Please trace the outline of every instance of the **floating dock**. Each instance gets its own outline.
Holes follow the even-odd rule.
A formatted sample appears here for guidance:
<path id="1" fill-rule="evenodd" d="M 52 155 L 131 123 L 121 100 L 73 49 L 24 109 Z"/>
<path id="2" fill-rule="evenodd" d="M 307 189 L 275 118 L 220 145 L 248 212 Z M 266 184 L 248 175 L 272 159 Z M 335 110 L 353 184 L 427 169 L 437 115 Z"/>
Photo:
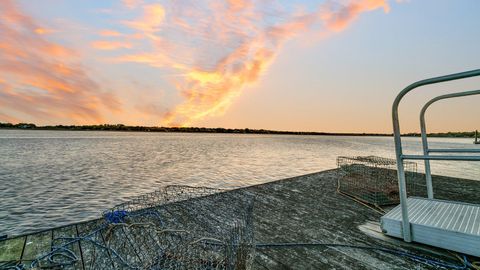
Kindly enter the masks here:
<path id="1" fill-rule="evenodd" d="M 480 256 L 480 233 L 477 229 L 478 215 L 480 204 L 465 204 L 449 198 L 443 199 L 436 196 L 432 182 L 430 160 L 452 161 L 480 161 L 480 148 L 429 148 L 425 117 L 425 113 L 430 106 L 438 101 L 476 95 L 480 95 L 480 90 L 461 91 L 437 96 L 425 103 L 420 112 L 420 125 L 422 141 L 423 154 L 404 154 L 403 148 L 399 116 L 399 105 L 402 99 L 411 91 L 427 85 L 437 84 L 480 76 L 480 69 L 463 72 L 425 79 L 412 83 L 399 92 L 392 105 L 392 114 L 393 130 L 398 177 L 400 205 L 389 213 L 382 217 L 382 229 L 389 235 L 403 238 L 404 242 L 415 242 L 434 246 L 475 256 Z M 426 175 L 425 179 L 428 199 L 421 200 L 416 198 L 409 198 L 406 183 L 406 175 L 404 169 L 405 162 L 409 160 L 423 160 Z M 397 227 L 399 218 L 402 224 Z M 411 221 L 409 215 L 414 212 Z"/>
<path id="2" fill-rule="evenodd" d="M 410 213 L 410 219 L 413 241 L 439 247 L 447 248 L 459 252 L 474 255 L 480 257 L 480 206 L 477 204 L 471 204 L 459 202 L 450 202 L 442 200 L 421 198 L 409 197 L 407 203 Z M 401 207 L 398 206 L 381 218 L 382 227 L 387 235 L 403 238 L 402 227 L 402 216 Z"/>
<path id="3" fill-rule="evenodd" d="M 401 255 L 401 252 L 415 255 L 419 258 L 426 258 L 458 265 L 462 265 L 461 261 L 447 251 L 420 244 L 406 242 L 383 234 L 379 222 L 382 214 L 337 192 L 337 182 L 341 170 L 330 170 L 321 172 L 239 189 L 228 191 L 184 201 L 175 202 L 163 206 L 166 217 L 178 214 L 185 222 L 196 221 L 200 218 L 195 213 L 196 205 L 209 205 L 218 210 L 209 214 L 208 220 L 221 223 L 224 218 L 225 208 L 247 196 L 255 196 L 253 212 L 254 242 L 258 245 L 254 253 L 253 269 L 436 269 L 432 265 Z M 99 219 L 16 237 L 0 241 L 0 269 L 20 265 L 28 269 L 32 261 L 54 249 L 53 239 L 84 236 L 100 225 L 105 220 Z M 88 241 L 83 240 L 72 244 L 69 248 L 77 258 L 76 262 L 62 269 L 129 269 L 119 262 L 111 252 L 102 250 Z M 478 193 L 480 189 L 480 181 L 467 180 L 438 176 L 432 176 L 437 198 L 480 204 Z M 116 247 L 127 254 L 138 254 L 148 246 L 135 245 L 135 239 L 130 239 L 131 243 Z M 108 246 L 115 237 L 122 237 L 121 235 L 100 233 L 94 237 L 98 243 Z M 426 192 L 423 175 L 418 174 L 418 185 Z M 479 261 L 479 258 L 467 257 L 468 261 Z M 150 245 L 155 245 L 155 238 Z M 204 269 L 219 269 L 214 267 Z M 385 252 L 389 250 L 398 252 Z"/>

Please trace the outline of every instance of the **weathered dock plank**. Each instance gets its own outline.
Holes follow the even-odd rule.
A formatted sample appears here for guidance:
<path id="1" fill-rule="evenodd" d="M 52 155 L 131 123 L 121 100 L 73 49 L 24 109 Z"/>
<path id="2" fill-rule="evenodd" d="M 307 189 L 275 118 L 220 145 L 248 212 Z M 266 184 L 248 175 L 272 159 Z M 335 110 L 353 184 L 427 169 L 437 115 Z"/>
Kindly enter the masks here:
<path id="1" fill-rule="evenodd" d="M 103 269 L 107 266 L 111 266 L 113 270 L 114 269 L 121 269 L 119 265 L 115 264 L 107 248 L 102 248 L 106 246 L 104 238 L 100 229 L 103 225 L 103 220 L 99 219 L 100 220 L 94 220 L 77 226 L 78 230 L 78 235 L 81 237 L 85 237 L 86 239 L 80 241 L 80 248 L 83 262 L 83 266 L 85 270 L 96 269 Z"/>
<path id="2" fill-rule="evenodd" d="M 416 244 L 408 244 L 398 241 L 385 241 L 385 237 L 374 237 L 363 232 L 360 227 L 369 222 L 378 222 L 380 214 L 337 193 L 336 188 L 336 179 L 338 179 L 338 171 L 333 170 L 325 172 L 298 177 L 246 188 L 248 192 L 257 194 L 254 213 L 256 243 L 310 243 L 314 242 L 390 248 L 403 250 L 424 256 L 430 256 L 442 259 L 451 258 L 445 251 Z M 400 256 L 378 251 L 347 248 L 310 247 L 306 248 L 294 248 L 268 249 L 258 249 L 256 263 L 260 267 L 279 269 L 311 269 L 333 268 L 338 269 L 429 269 L 429 267 Z M 470 193 L 460 197 L 459 194 L 475 190 L 480 190 L 480 182 L 465 180 L 460 180 L 455 184 L 456 179 L 443 177 L 434 177 L 435 186 L 439 196 L 448 198 L 448 190 L 454 192 L 454 198 L 475 203 L 480 203 L 480 197 Z"/>
<path id="3" fill-rule="evenodd" d="M 200 198 L 177 202 L 165 205 L 157 211 L 164 228 L 180 230 L 186 228 L 212 233 L 209 226 L 219 226 L 236 215 L 235 209 L 244 207 L 241 201 L 247 196 L 255 196 L 253 212 L 255 242 L 260 245 L 267 244 L 256 249 L 254 263 L 255 269 L 435 269 L 400 255 L 377 250 L 357 248 L 347 246 L 376 247 L 399 250 L 435 259 L 447 260 L 451 263 L 461 263 L 444 250 L 417 244 L 408 243 L 386 236 L 381 232 L 378 224 L 381 214 L 336 192 L 336 186 L 340 171 L 336 170 L 326 171 L 244 188 Z M 153 227 L 143 227 L 141 223 L 152 221 L 147 218 L 137 218 L 134 225 L 111 225 L 93 234 L 103 223 L 102 219 L 32 235 L 21 238 L 12 238 L 0 242 L 0 261 L 6 260 L 30 262 L 53 247 L 50 239 L 64 236 L 75 237 L 78 228 L 78 236 L 91 236 L 70 247 L 80 259 L 75 265 L 66 269 L 126 269 L 126 267 L 112 251 L 122 254 L 130 263 L 143 263 L 162 247 L 166 250 L 175 246 L 174 234 L 170 235 L 160 233 Z M 473 203 L 480 203 L 480 181 L 475 181 L 438 176 L 433 176 L 435 194 L 438 198 L 456 200 Z M 268 243 L 320 243 L 338 245 L 334 246 L 323 245 L 318 246 L 272 247 Z M 422 175 L 418 176 L 419 195 L 426 194 Z M 23 245 L 26 249 L 21 257 Z"/>
<path id="4" fill-rule="evenodd" d="M 83 269 L 82 253 L 80 251 L 80 242 L 74 242 L 68 245 L 65 244 L 71 242 L 78 237 L 76 226 L 66 226 L 59 228 L 53 230 L 53 239 L 52 248 L 55 249 L 56 247 L 63 246 L 73 252 L 77 260 L 69 265 L 65 265 L 62 269 L 72 269 L 79 270 Z"/>
<path id="5" fill-rule="evenodd" d="M 29 265 L 36 259 L 40 256 L 46 254 L 51 251 L 52 245 L 51 247 L 52 241 L 52 231 L 50 230 L 45 231 L 30 235 L 27 236 L 26 239 L 25 247 L 21 261 L 22 264 Z"/>
<path id="6" fill-rule="evenodd" d="M 14 238 L 8 241 L 1 241 L 0 244 L 0 262 L 16 262 L 20 261 L 23 249 L 25 245 L 25 241 L 26 237 L 25 236 L 21 237 Z"/>

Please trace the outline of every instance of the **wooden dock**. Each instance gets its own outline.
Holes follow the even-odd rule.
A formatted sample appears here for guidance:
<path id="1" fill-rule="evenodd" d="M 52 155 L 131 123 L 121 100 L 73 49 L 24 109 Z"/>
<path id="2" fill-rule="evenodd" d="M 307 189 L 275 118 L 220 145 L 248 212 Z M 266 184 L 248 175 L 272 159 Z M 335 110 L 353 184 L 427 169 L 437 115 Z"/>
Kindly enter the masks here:
<path id="1" fill-rule="evenodd" d="M 336 192 L 337 181 L 340 171 L 330 170 L 230 191 L 209 196 L 209 200 L 198 198 L 192 201 L 175 203 L 165 206 L 166 215 L 181 213 L 182 218 L 194 217 L 196 204 L 213 204 L 219 213 L 212 213 L 209 218 L 220 222 L 225 209 L 234 202 L 246 196 L 256 196 L 253 211 L 254 243 L 322 243 L 339 244 L 400 250 L 451 263 L 462 264 L 453 254 L 443 250 L 417 244 L 409 244 L 383 234 L 379 226 L 380 213 Z M 254 269 L 435 269 L 435 268 L 398 255 L 374 249 L 362 249 L 350 247 L 325 245 L 325 246 L 260 247 L 256 249 L 253 264 Z M 53 249 L 55 244 L 51 240 L 61 237 L 75 237 L 87 235 L 104 221 L 99 219 L 4 240 L 0 241 L 0 269 L 15 269 L 9 267 L 22 264 L 28 267 L 33 260 Z M 80 241 L 69 246 L 79 260 L 63 269 L 121 269 L 126 267 L 118 262 L 108 250 L 101 250 L 88 241 Z M 480 181 L 475 181 L 438 176 L 434 176 L 433 180 L 437 198 L 476 203 L 480 203 Z M 107 235 L 97 234 L 95 240 L 108 246 Z M 420 179 L 417 185 L 424 185 Z M 480 258 L 470 258 L 478 262 Z"/>

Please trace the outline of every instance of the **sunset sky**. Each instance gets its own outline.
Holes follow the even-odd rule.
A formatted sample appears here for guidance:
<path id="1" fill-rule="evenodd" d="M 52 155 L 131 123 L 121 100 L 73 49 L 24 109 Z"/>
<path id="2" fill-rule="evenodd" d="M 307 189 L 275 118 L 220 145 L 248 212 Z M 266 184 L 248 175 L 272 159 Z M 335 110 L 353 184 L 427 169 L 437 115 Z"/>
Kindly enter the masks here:
<path id="1" fill-rule="evenodd" d="M 31 122 L 42 125 L 120 123 L 131 125 L 224 127 L 229 128 L 258 128 L 282 130 L 340 132 L 391 132 L 391 104 L 396 94 L 411 82 L 424 78 L 480 68 L 480 0 L 330 0 L 322 1 L 224 0 L 202 1 L 198 0 L 168 1 L 130 0 L 116 1 L 28 0 L 0 0 L 0 122 Z M 439 103 L 432 107 L 427 116 L 429 132 L 480 130 L 480 96 Z M 480 89 L 480 78 L 423 88 L 408 95 L 401 106 L 402 132 L 418 131 L 418 114 L 422 104 L 434 96 L 454 91 Z"/>

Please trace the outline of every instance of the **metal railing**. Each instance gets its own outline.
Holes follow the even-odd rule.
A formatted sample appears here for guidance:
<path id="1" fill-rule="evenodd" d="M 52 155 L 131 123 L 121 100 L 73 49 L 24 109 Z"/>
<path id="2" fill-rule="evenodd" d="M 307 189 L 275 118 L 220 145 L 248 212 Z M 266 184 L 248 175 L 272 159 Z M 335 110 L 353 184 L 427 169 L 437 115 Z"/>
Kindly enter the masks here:
<path id="1" fill-rule="evenodd" d="M 429 149 L 428 144 L 426 128 L 425 119 L 425 114 L 427 109 L 434 103 L 441 100 L 452 98 L 462 97 L 476 95 L 480 95 L 480 90 L 474 90 L 472 91 L 466 91 L 457 93 L 447 94 L 435 97 L 426 103 L 421 110 L 420 117 L 420 124 L 422 141 L 423 151 L 424 155 L 427 156 L 431 153 L 480 153 L 480 149 Z M 433 199 L 434 197 L 432 181 L 430 163 L 430 159 L 425 159 L 425 168 L 426 182 L 428 198 Z"/>
<path id="2" fill-rule="evenodd" d="M 399 103 L 405 95 L 414 89 L 423 86 L 478 76 L 480 76 L 480 69 L 459 73 L 418 81 L 408 86 L 399 93 L 393 103 L 392 108 L 392 116 L 395 146 L 397 165 L 397 170 L 399 182 L 400 203 L 402 212 L 402 217 L 403 237 L 405 242 L 411 242 L 411 231 L 408 213 L 406 184 L 404 166 L 403 161 L 407 159 L 416 160 L 423 160 L 427 161 L 431 160 L 474 161 L 480 161 L 480 156 L 463 156 L 441 155 L 429 155 L 430 152 L 435 152 L 435 151 L 428 151 L 428 145 L 426 139 L 426 129 L 422 129 L 422 142 L 424 145 L 424 155 L 404 155 L 402 149 L 402 145 L 399 120 L 398 109 Z M 452 96 L 443 95 L 431 100 L 426 104 L 422 110 L 421 117 L 423 116 L 427 108 L 437 100 L 454 97 Z M 429 181 L 427 177 L 427 189 L 429 198 L 433 198 L 433 190 L 431 180 L 430 165 L 428 161 L 428 168 L 430 177 Z M 437 152 L 450 152 L 463 153 L 464 149 L 457 149 L 453 150 L 441 151 L 447 149 L 436 149 Z M 425 151 L 425 146 L 427 147 L 427 151 Z"/>

